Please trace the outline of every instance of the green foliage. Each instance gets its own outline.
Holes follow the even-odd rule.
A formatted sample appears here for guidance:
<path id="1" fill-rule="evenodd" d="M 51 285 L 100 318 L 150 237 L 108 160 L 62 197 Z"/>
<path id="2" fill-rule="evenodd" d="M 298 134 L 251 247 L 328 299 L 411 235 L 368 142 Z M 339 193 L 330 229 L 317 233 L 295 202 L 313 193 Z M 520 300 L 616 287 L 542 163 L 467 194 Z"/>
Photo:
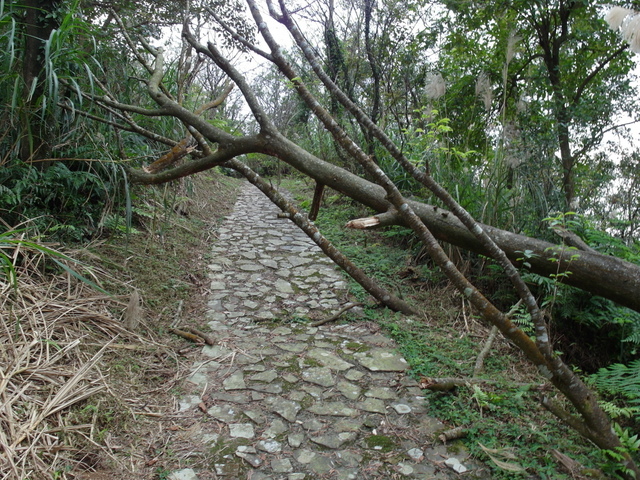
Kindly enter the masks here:
<path id="1" fill-rule="evenodd" d="M 91 280 L 69 266 L 71 263 L 82 267 L 81 263 L 65 254 L 60 252 L 37 241 L 26 238 L 26 229 L 9 229 L 4 232 L 0 233 L 0 271 L 3 275 L 7 283 L 14 288 L 18 288 L 18 269 L 26 252 L 40 254 L 52 262 L 59 268 L 78 280 L 103 293 L 108 294 L 107 292 Z"/>
<path id="2" fill-rule="evenodd" d="M 405 156 L 418 168 L 427 170 L 449 191 L 453 193 L 454 197 L 467 208 L 480 199 L 480 192 L 473 178 L 473 166 L 478 160 L 478 152 L 471 150 L 462 150 L 450 141 L 451 126 L 449 118 L 441 117 L 441 112 L 436 109 L 429 109 L 422 107 L 413 111 L 415 117 L 410 127 L 402 129 L 402 137 L 398 138 L 399 142 L 405 144 Z M 387 155 L 378 154 L 380 166 L 394 183 L 403 191 L 418 197 L 431 197 L 430 193 L 420 184 L 393 159 Z"/>
<path id="3" fill-rule="evenodd" d="M 614 302 L 565 285 L 561 280 L 571 275 L 570 262 L 579 257 L 580 251 L 572 247 L 558 246 L 547 250 L 551 254 L 549 261 L 558 263 L 560 255 L 569 263 L 567 268 L 545 277 L 528 272 L 528 259 L 532 257 L 532 252 L 523 252 L 518 260 L 523 264 L 522 276 L 539 298 L 540 304 L 549 311 L 552 329 L 562 340 L 562 348 L 568 355 L 567 360 L 576 364 L 584 370 L 593 371 L 612 362 L 626 362 L 636 357 L 640 349 L 640 313 L 619 305 Z M 572 212 L 545 218 L 550 228 L 570 231 L 583 238 L 590 247 L 604 254 L 613 254 L 632 262 L 638 262 L 638 248 L 593 227 L 592 220 Z M 527 314 L 516 313 L 514 320 L 520 325 L 528 326 L 529 318 Z"/>
<path id="4" fill-rule="evenodd" d="M 634 417 L 637 422 L 640 422 L 640 358 L 626 365 L 617 363 L 601 369 L 596 373 L 590 376 L 590 381 L 598 390 L 625 402 L 626 405 L 623 410 L 620 410 L 618 416 Z"/>
<path id="5" fill-rule="evenodd" d="M 568 360 L 578 364 L 582 369 L 591 370 L 614 361 L 626 361 L 637 355 L 640 345 L 640 313 L 619 305 L 610 300 L 590 294 L 562 283 L 562 275 L 558 274 L 553 279 L 525 272 L 522 276 L 538 297 L 542 306 L 550 310 L 550 316 L 552 320 L 552 328 L 565 343 L 563 347 L 572 352 Z M 522 318 L 518 313 L 513 319 L 520 325 L 528 325 L 529 317 L 524 312 Z"/>
<path id="6" fill-rule="evenodd" d="M 629 429 L 623 428 L 615 422 L 613 427 L 622 445 L 615 450 L 603 450 L 603 454 L 608 461 L 603 467 L 603 471 L 610 474 L 614 478 L 618 479 L 629 478 L 635 478 L 635 472 L 625 466 L 627 455 L 635 458 L 636 463 L 639 458 L 638 454 L 640 451 L 640 439 L 638 434 L 632 434 Z"/>
<path id="7" fill-rule="evenodd" d="M 354 263 L 362 268 L 369 275 L 374 275 L 383 286 L 396 292 L 399 280 L 397 276 L 398 271 L 406 265 L 407 257 L 406 252 L 400 251 L 391 252 L 384 249 L 379 239 L 372 239 L 366 232 L 350 230 L 341 227 L 347 221 L 352 218 L 349 213 L 354 211 L 347 208 L 337 209 L 321 209 L 316 223 L 323 233 L 339 244 L 342 252 L 350 258 Z M 361 286 L 352 281 L 351 289 L 364 300 L 368 295 Z"/>
<path id="8" fill-rule="evenodd" d="M 612 217 L 627 223 L 618 225 L 619 231 L 629 240 L 637 223 L 637 192 L 637 168 L 618 168 L 613 165 L 611 145 L 604 145 L 603 131 L 619 123 L 618 116 L 627 111 L 635 119 L 638 98 L 632 78 L 632 59 L 602 20 L 602 11 L 594 2 L 553 3 L 541 8 L 535 3 L 519 1 L 484 2 L 471 12 L 468 5 L 458 2 L 442 2 L 447 15 L 442 16 L 444 43 L 437 68 L 447 81 L 447 92 L 438 102 L 440 109 L 446 112 L 452 131 L 448 136 L 450 143 L 461 149 L 483 152 L 483 159 L 475 169 L 474 181 L 486 190 L 475 204 L 483 207 L 479 219 L 497 226 L 536 235 L 540 234 L 540 221 L 552 211 L 566 209 L 563 179 L 566 170 L 559 160 L 572 161 L 570 174 L 575 181 L 582 211 L 596 212 L 604 230 Z M 561 132 L 566 128 L 570 133 L 570 148 L 560 153 Z M 629 149 L 626 145 L 620 155 L 631 167 Z M 606 205 L 615 196 L 616 205 Z M 487 81 L 481 89 L 481 77 Z"/>
<path id="9" fill-rule="evenodd" d="M 38 62 L 30 67 L 37 70 L 30 73 L 37 78 L 28 85 L 24 84 L 31 79 L 24 78 L 26 55 L 35 55 L 28 51 L 25 42 L 26 28 L 24 11 L 27 7 L 18 2 L 3 3 L 0 12 L 0 46 L 0 63 L 5 73 L 0 78 L 0 100 L 4 106 L 0 111 L 0 125 L 13 126 L 0 136 L 0 159 L 7 160 L 15 152 L 30 152 L 40 158 L 47 157 L 52 148 L 68 134 L 76 120 L 72 112 L 85 105 L 82 93 L 84 81 L 79 77 L 84 77 L 93 60 L 90 53 L 93 49 L 91 31 L 92 27 L 79 16 L 79 1 L 61 2 L 51 11 L 41 12 L 40 20 L 47 23 L 51 30 L 48 38 L 41 39 L 41 43 L 38 47 Z M 62 104 L 68 109 L 61 108 Z"/>
<path id="10" fill-rule="evenodd" d="M 449 144 L 447 137 L 452 130 L 449 118 L 439 118 L 440 112 L 434 109 L 428 111 L 423 108 L 414 111 L 417 116 L 416 125 L 423 125 L 407 129 L 403 132 L 409 139 L 409 144 L 412 148 L 409 153 L 409 158 L 412 163 L 419 168 L 427 168 L 431 170 L 431 160 L 443 156 L 438 162 L 438 166 L 445 162 L 449 163 L 454 162 L 458 169 L 463 162 L 477 157 L 477 151 L 463 151 Z"/>
<path id="11" fill-rule="evenodd" d="M 252 154 L 247 155 L 246 162 L 252 170 L 256 171 L 259 175 L 264 176 L 282 178 L 282 176 L 287 175 L 291 173 L 291 167 L 278 159 L 264 154 Z"/>
<path id="12" fill-rule="evenodd" d="M 640 264 L 640 242 L 635 238 L 629 238 L 622 235 L 615 236 L 602 228 L 596 218 L 583 215 L 574 215 L 568 227 L 568 229 L 580 237 L 592 248 L 602 254 L 615 256 L 635 264 Z"/>
<path id="13" fill-rule="evenodd" d="M 73 165 L 77 168 L 72 170 L 64 162 L 57 162 L 47 169 L 43 170 L 31 165 L 17 162 L 0 169 L 0 204 L 5 222 L 13 226 L 33 218 L 31 226 L 43 234 L 47 234 L 62 240 L 79 240 L 99 233 L 103 214 L 121 188 L 119 173 L 109 169 L 107 165 L 98 164 L 95 168 L 87 164 Z"/>
<path id="14" fill-rule="evenodd" d="M 445 422 L 446 428 L 464 427 L 467 433 L 463 443 L 473 456 L 494 464 L 491 478 L 502 479 L 514 478 L 515 471 L 521 469 L 538 478 L 553 480 L 572 478 L 560 471 L 550 451 L 555 448 L 563 452 L 570 451 L 572 457 L 587 467 L 595 465 L 588 455 L 589 447 L 581 438 L 559 423 L 538 405 L 533 385 L 515 386 L 512 378 L 503 378 L 500 372 L 510 367 L 507 358 L 495 358 L 504 355 L 495 351 L 487 364 L 486 376 L 499 382 L 458 387 L 454 392 L 437 392 L 425 391 L 431 414 Z M 446 364 L 430 355 L 430 377 L 464 376 L 473 368 L 472 364 L 479 346 L 452 340 L 452 334 L 445 342 L 439 330 L 433 336 L 427 333 L 424 339 L 414 337 L 413 341 L 417 344 L 428 342 L 439 347 L 438 355 L 447 359 Z M 393 335 L 400 343 L 404 356 L 408 346 L 402 338 Z M 510 458 L 493 453 L 506 450 L 510 452 Z M 409 362 L 414 369 L 413 356 L 406 356 Z M 425 331 L 434 327 L 430 325 L 422 327 Z"/>

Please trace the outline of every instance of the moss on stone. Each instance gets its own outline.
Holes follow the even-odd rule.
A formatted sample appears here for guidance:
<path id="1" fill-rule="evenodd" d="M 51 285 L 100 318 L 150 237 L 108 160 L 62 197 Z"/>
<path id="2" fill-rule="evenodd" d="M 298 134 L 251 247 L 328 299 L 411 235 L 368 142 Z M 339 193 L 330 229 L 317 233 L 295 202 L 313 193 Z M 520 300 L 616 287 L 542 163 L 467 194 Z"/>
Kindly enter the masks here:
<path id="1" fill-rule="evenodd" d="M 365 442 L 369 448 L 385 453 L 389 452 L 396 447 L 395 443 L 390 437 L 382 435 L 371 435 L 365 439 Z"/>

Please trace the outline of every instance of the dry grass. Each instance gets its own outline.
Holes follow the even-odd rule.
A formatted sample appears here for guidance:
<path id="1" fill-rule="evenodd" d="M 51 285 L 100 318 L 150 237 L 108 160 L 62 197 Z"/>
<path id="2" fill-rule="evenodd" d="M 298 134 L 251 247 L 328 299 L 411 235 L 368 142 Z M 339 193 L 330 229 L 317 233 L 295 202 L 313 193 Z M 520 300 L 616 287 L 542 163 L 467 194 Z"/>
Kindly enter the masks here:
<path id="1" fill-rule="evenodd" d="M 175 424 L 175 409 L 181 381 L 191 367 L 191 344 L 166 332 L 176 315 L 176 304 L 181 305 L 183 320 L 200 327 L 199 319 L 206 306 L 206 259 L 215 225 L 234 204 L 237 182 L 215 176 L 201 175 L 194 178 L 189 194 L 189 211 L 168 215 L 164 203 L 152 212 L 157 222 L 142 233 L 92 244 L 80 252 L 69 253 L 70 257 L 83 259 L 84 265 L 67 265 L 118 296 L 104 295 L 65 272 L 39 252 L 19 243 L 0 243 L 0 248 L 16 267 L 17 286 L 9 285 L 0 269 L 0 480 L 70 479 L 87 480 L 152 479 L 175 467 L 175 459 L 168 446 Z M 164 190 L 150 190 L 143 198 L 152 199 Z"/>
<path id="2" fill-rule="evenodd" d="M 73 408 L 102 392 L 109 392 L 101 360 L 105 352 L 123 343 L 148 348 L 151 342 L 125 329 L 118 316 L 127 304 L 115 298 L 100 294 L 68 274 L 56 275 L 41 273 L 48 268 L 47 260 L 41 253 L 17 246 L 13 258 L 18 259 L 17 286 L 10 285 L 5 278 L 0 278 L 0 450 L 0 479 L 68 478 L 66 472 L 72 471 L 77 453 L 91 445 L 110 455 L 109 450 L 95 440 L 94 422 L 79 424 Z M 161 344 L 153 347 L 161 350 Z"/>

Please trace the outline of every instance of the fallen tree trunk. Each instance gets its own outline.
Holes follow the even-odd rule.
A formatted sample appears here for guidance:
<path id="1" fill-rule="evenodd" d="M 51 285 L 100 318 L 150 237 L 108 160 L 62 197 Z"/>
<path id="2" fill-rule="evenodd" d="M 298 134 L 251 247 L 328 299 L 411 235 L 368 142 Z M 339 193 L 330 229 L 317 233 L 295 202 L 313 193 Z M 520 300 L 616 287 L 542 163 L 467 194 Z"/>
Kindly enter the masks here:
<path id="1" fill-rule="evenodd" d="M 622 305 L 640 312 L 640 266 L 625 261 L 618 258 L 587 251 L 581 251 L 485 225 L 480 225 L 515 264 L 520 264 L 526 251 L 529 271 L 544 276 L 567 274 L 558 277 L 564 283 L 612 300 Z M 282 137 L 283 141 L 271 153 L 316 180 L 381 213 L 386 224 L 401 224 L 400 216 L 394 213 L 392 206 L 386 201 L 386 194 L 383 188 L 349 172 L 319 159 Z M 435 206 L 409 200 L 411 207 L 437 239 L 476 253 L 488 255 L 475 236 L 451 213 Z M 276 142 L 272 139 L 272 147 Z"/>
<path id="2" fill-rule="evenodd" d="M 640 266 L 625 261 L 618 258 L 587 251 L 581 251 L 485 225 L 480 225 L 515 264 L 520 264 L 526 251 L 529 271 L 544 276 L 561 275 L 562 282 L 614 301 L 624 306 L 640 312 Z M 379 218 L 384 225 L 403 224 L 386 197 L 386 193 L 382 187 L 333 164 L 324 161 L 308 152 L 278 133 L 271 132 L 248 137 L 238 137 L 226 140 L 223 147 L 207 157 L 195 160 L 157 174 L 151 174 L 138 170 L 129 170 L 130 182 L 145 184 L 163 183 L 220 165 L 237 155 L 251 152 L 267 154 L 276 157 L 317 181 L 381 213 Z M 435 206 L 414 201 L 408 201 L 411 207 L 437 239 L 476 253 L 488 255 L 475 236 L 450 212 Z M 199 124 L 200 130 L 206 138 L 215 141 L 218 132 L 207 132 L 207 126 Z"/>
<path id="3" fill-rule="evenodd" d="M 640 311 L 640 298 L 637 294 L 640 290 L 640 267 L 616 257 L 600 254 L 592 250 L 578 250 L 488 226 L 483 224 L 482 227 L 511 260 L 515 265 L 523 264 L 524 252 L 528 252 L 526 259 L 529 271 L 547 277 L 560 274 L 562 283 L 573 286 L 614 301 L 633 310 Z M 488 254 L 457 218 L 445 210 L 436 207 L 415 202 L 409 202 L 437 239 L 483 255 Z M 351 228 L 370 228 L 401 223 L 398 216 L 389 211 L 377 216 L 371 217 L 363 226 L 364 219 L 355 220 L 346 225 Z M 379 218 L 381 222 L 377 223 L 371 218 Z"/>

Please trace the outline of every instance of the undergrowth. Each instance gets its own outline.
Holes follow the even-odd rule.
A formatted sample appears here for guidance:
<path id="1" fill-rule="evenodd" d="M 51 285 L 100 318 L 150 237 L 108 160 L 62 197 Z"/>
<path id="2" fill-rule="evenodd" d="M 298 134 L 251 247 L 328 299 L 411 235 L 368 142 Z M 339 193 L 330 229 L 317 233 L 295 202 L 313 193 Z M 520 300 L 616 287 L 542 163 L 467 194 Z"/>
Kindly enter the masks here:
<path id="1" fill-rule="evenodd" d="M 132 287 L 140 289 L 146 306 L 151 316 L 161 314 L 168 319 L 174 316 L 179 302 L 192 298 L 195 289 L 200 290 L 205 284 L 205 265 L 208 245 L 215 235 L 215 227 L 234 203 L 238 182 L 234 179 L 217 174 L 201 174 L 200 176 L 157 188 L 139 187 L 133 196 L 136 202 L 133 207 L 133 229 L 129 232 L 125 229 L 116 231 L 108 240 L 94 244 L 93 253 L 99 256 L 104 265 L 117 275 L 129 277 Z M 155 328 L 162 329 L 162 323 L 157 323 Z"/>
<path id="2" fill-rule="evenodd" d="M 97 162 L 93 163 L 73 163 L 57 162 L 45 169 L 17 162 L 3 165 L 0 171 L 0 214 L 7 225 L 15 226 L 25 222 L 32 229 L 52 240 L 68 242 L 81 242 L 98 236 L 109 231 L 108 221 L 118 210 L 124 210 L 125 196 L 123 191 L 126 183 L 121 169 L 114 164 Z"/>

